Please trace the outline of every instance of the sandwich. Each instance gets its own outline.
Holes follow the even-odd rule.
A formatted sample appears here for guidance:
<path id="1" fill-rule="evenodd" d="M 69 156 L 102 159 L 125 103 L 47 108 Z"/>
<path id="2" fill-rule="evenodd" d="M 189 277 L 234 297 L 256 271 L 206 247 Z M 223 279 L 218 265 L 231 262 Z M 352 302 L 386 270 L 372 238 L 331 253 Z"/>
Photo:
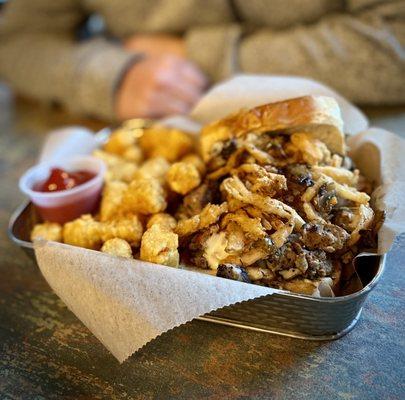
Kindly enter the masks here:
<path id="1" fill-rule="evenodd" d="M 176 214 L 178 221 L 176 229 L 182 250 L 191 265 L 214 271 L 218 276 L 311 295 L 328 295 L 339 294 L 342 272 L 346 265 L 350 264 L 364 242 L 365 233 L 372 231 L 375 213 L 370 205 L 370 185 L 360 174 L 346 153 L 345 137 L 339 107 L 333 98 L 318 96 L 307 96 L 260 106 L 231 115 L 204 127 L 201 132 L 200 144 L 201 154 L 207 169 L 207 174 L 201 185 L 185 196 Z"/>

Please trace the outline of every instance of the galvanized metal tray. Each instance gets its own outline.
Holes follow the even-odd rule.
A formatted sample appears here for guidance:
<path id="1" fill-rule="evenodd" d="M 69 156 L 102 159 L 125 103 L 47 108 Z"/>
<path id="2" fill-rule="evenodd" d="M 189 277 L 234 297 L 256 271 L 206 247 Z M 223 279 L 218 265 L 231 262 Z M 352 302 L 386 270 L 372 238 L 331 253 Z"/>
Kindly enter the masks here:
<path id="1" fill-rule="evenodd" d="M 271 333 L 309 340 L 333 340 L 341 337 L 353 329 L 359 319 L 364 301 L 380 279 L 384 269 L 385 261 L 385 256 L 369 255 L 371 256 L 357 258 L 356 270 L 364 288 L 350 295 L 331 298 L 320 298 L 297 294 L 286 291 L 279 290 L 274 294 L 223 308 L 200 317 L 201 320 L 253 330 Z M 35 223 L 39 220 L 34 207 L 28 202 L 20 206 L 11 217 L 9 225 L 9 235 L 12 241 L 24 249 L 29 256 L 35 259 L 34 255 L 33 246 L 29 239 L 31 230 Z"/>

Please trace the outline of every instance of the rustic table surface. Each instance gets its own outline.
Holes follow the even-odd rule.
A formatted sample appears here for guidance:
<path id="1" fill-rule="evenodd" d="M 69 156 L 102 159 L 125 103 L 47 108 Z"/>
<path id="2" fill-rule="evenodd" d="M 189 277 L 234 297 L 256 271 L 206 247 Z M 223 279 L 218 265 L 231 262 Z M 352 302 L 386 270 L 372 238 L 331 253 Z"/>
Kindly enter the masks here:
<path id="1" fill-rule="evenodd" d="M 195 399 L 306 399 L 405 399 L 405 327 L 404 302 L 405 276 L 403 271 L 405 256 L 405 237 L 398 240 L 389 255 L 383 279 L 367 300 L 360 322 L 352 332 L 339 340 L 331 342 L 311 342 L 217 325 L 200 321 L 194 321 L 163 335 L 149 344 L 120 365 L 114 358 L 65 306 L 50 289 L 34 263 L 7 238 L 6 227 L 11 212 L 23 199 L 16 186 L 20 174 L 34 162 L 46 132 L 61 125 L 82 124 L 97 129 L 101 124 L 82 120 L 26 102 L 14 101 L 6 88 L 0 86 L 0 355 L 0 399 Z M 403 108 L 367 110 L 374 124 L 383 126 L 405 136 L 405 114 Z"/>

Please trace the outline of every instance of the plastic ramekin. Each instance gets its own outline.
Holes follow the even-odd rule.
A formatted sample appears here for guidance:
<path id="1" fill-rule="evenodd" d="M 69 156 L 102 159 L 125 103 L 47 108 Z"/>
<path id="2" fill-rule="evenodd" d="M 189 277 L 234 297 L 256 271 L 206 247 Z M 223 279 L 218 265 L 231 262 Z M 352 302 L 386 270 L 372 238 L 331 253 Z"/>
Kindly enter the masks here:
<path id="1" fill-rule="evenodd" d="M 76 156 L 59 160 L 55 160 L 41 163 L 31 168 L 20 178 L 19 187 L 22 192 L 29 197 L 37 209 L 42 219 L 45 221 L 64 223 L 79 217 L 80 215 L 93 212 L 96 208 L 99 202 L 104 180 L 104 176 L 106 169 L 104 162 L 97 158 L 90 156 Z M 43 192 L 32 190 L 35 184 L 46 181 L 50 174 L 52 168 L 60 168 L 69 172 L 81 170 L 88 171 L 96 175 L 92 179 L 71 189 L 52 192 Z"/>

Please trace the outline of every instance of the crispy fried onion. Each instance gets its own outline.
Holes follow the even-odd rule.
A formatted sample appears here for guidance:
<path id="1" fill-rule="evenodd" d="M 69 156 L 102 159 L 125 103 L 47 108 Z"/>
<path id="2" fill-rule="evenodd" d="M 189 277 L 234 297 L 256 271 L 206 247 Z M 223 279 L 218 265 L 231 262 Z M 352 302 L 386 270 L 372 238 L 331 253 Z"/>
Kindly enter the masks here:
<path id="1" fill-rule="evenodd" d="M 356 170 L 353 172 L 347 169 L 338 167 L 328 166 L 313 166 L 311 169 L 312 174 L 315 179 L 318 179 L 321 175 L 325 175 L 335 180 L 338 184 L 349 185 L 355 187 L 357 186 L 359 179 L 359 170 Z"/>
<path id="2" fill-rule="evenodd" d="M 274 214 L 282 218 L 284 218 L 292 222 L 294 226 L 294 228 L 299 229 L 305 222 L 293 208 L 285 204 L 279 200 L 268 197 L 262 196 L 256 193 L 252 193 L 237 176 L 233 176 L 224 180 L 221 185 L 221 188 L 228 198 L 237 200 L 244 204 L 249 204 L 254 206 L 261 210 L 263 213 L 270 214 Z"/>
<path id="3" fill-rule="evenodd" d="M 286 241 L 288 237 L 292 232 L 294 228 L 294 224 L 290 221 L 288 222 L 282 226 L 272 234 L 270 236 L 275 246 L 278 248 L 282 247 Z"/>
<path id="4" fill-rule="evenodd" d="M 206 205 L 200 213 L 188 219 L 184 220 L 178 222 L 175 232 L 181 237 L 189 235 L 207 227 L 213 224 L 219 220 L 220 216 L 228 211 L 228 204 L 225 202 L 220 205 L 214 205 L 210 203 Z"/>
<path id="5" fill-rule="evenodd" d="M 287 185 L 286 176 L 267 171 L 264 167 L 256 164 L 243 164 L 231 170 L 231 174 L 237 176 L 244 181 L 247 188 L 252 192 L 273 197 L 280 192 L 287 190 Z"/>
<path id="6" fill-rule="evenodd" d="M 211 173 L 207 176 L 209 180 L 214 180 L 218 179 L 223 176 L 227 175 L 230 171 L 230 170 L 236 166 L 240 155 L 243 153 L 244 149 L 243 148 L 239 148 L 233 152 L 229 157 L 225 165 L 222 167 Z"/>
<path id="7" fill-rule="evenodd" d="M 321 186 L 325 184 L 332 186 L 336 193 L 340 198 L 358 203 L 361 205 L 367 204 L 370 198 L 367 194 L 345 184 L 340 183 L 336 181 L 331 177 L 326 174 L 333 175 L 340 181 L 344 180 L 345 173 L 342 173 L 338 178 L 338 172 L 339 168 L 327 167 L 314 167 L 310 170 L 313 171 L 313 176 L 316 180 L 315 184 L 307 189 L 304 193 L 301 198 L 303 202 L 303 209 L 309 221 L 314 221 L 326 223 L 324 219 L 316 212 L 311 202 L 314 197 L 318 192 Z M 354 173 L 350 179 L 356 180 L 357 178 Z M 349 179 L 349 175 L 346 175 L 346 179 Z M 323 169 L 325 173 L 319 172 Z"/>
<path id="8" fill-rule="evenodd" d="M 371 225 L 373 221 L 374 217 L 374 212 L 371 207 L 367 205 L 361 204 L 355 212 L 353 221 L 351 225 L 354 229 L 351 233 L 350 237 L 347 243 L 348 247 L 354 245 L 360 238 L 360 231 L 363 230 L 368 229 Z"/>
<path id="9" fill-rule="evenodd" d="M 237 148 L 229 157 L 225 165 L 217 170 L 208 175 L 208 179 L 217 179 L 230 173 L 231 170 L 237 165 L 239 157 L 245 152 L 252 156 L 257 163 L 263 165 L 277 165 L 281 163 L 274 159 L 271 155 L 260 149 L 252 143 L 249 143 L 249 141 L 244 141 L 241 139 L 237 139 Z"/>
<path id="10" fill-rule="evenodd" d="M 321 177 L 327 184 L 332 184 L 337 195 L 342 198 L 357 203 L 362 204 L 366 204 L 370 201 L 370 196 L 364 192 L 360 192 L 356 189 L 347 185 L 338 183 L 328 176 L 322 174 Z"/>
<path id="11" fill-rule="evenodd" d="M 270 155 L 264 151 L 261 150 L 256 147 L 253 143 L 243 142 L 241 144 L 241 148 L 242 148 L 248 152 L 259 164 L 265 164 L 263 165 L 270 164 L 275 164 L 275 159 Z"/>
<path id="12" fill-rule="evenodd" d="M 235 212 L 226 214 L 221 221 L 221 228 L 223 229 L 231 224 L 236 224 L 240 227 L 242 231 L 248 239 L 256 240 L 265 237 L 266 233 L 260 218 L 256 217 L 250 217 L 244 210 L 240 209 Z M 232 228 L 228 230 L 232 233 Z"/>
<path id="13" fill-rule="evenodd" d="M 294 133 L 290 139 L 290 143 L 287 144 L 287 150 L 293 153 L 300 153 L 303 161 L 310 165 L 316 165 L 319 163 L 324 162 L 329 163 L 331 160 L 331 154 L 327 147 L 324 143 L 307 133 Z"/>
<path id="14" fill-rule="evenodd" d="M 309 221 L 314 221 L 326 223 L 326 222 L 315 210 L 311 202 L 314 197 L 318 192 L 320 188 L 327 181 L 321 176 L 315 183 L 314 185 L 308 188 L 304 193 L 301 198 L 303 202 L 303 209 Z"/>

